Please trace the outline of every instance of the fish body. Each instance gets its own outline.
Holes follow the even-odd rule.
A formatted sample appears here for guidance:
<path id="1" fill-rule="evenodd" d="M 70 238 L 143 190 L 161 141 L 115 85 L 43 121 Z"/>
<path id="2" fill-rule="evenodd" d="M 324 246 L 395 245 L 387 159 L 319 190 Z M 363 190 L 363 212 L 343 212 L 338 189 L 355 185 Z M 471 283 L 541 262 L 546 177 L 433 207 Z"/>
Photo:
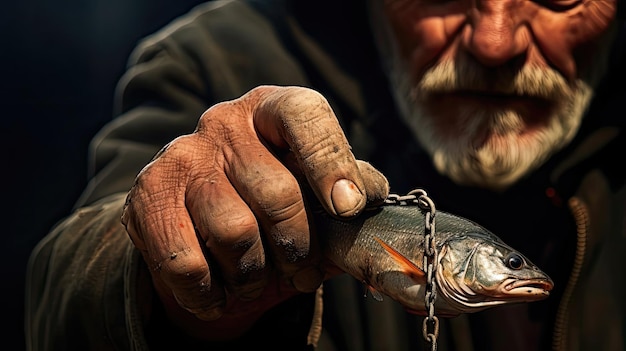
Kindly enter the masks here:
<path id="1" fill-rule="evenodd" d="M 494 306 L 512 303 L 530 302 L 547 298 L 554 282 L 547 275 L 520 253 L 503 242 L 499 237 L 472 221 L 441 211 L 436 211 L 434 240 L 437 260 L 436 280 L 437 286 L 436 314 L 443 316 L 454 316 L 464 313 L 472 313 Z M 351 220 L 340 220 L 326 216 L 316 217 L 316 227 L 322 238 L 326 257 L 342 270 L 365 284 L 372 290 L 388 296 L 400 303 L 409 311 L 418 314 L 425 314 L 426 267 L 424 267 L 425 217 L 420 207 L 393 205 L 366 212 Z"/>

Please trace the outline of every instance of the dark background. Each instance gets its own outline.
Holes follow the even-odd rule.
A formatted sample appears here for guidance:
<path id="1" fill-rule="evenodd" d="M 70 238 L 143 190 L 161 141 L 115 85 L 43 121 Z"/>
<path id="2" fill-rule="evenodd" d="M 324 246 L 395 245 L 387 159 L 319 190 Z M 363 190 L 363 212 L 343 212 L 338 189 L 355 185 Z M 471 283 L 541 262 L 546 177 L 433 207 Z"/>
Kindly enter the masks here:
<path id="1" fill-rule="evenodd" d="M 1 237 L 1 248 L 5 251 L 2 288 L 2 336 L 0 348 L 4 350 L 21 350 L 25 348 L 23 327 L 24 281 L 25 267 L 31 250 L 56 222 L 68 213 L 87 181 L 87 147 L 90 139 L 102 125 L 111 119 L 114 87 L 124 70 L 128 56 L 140 38 L 153 32 L 202 1 L 199 0 L 37 0 L 9 1 L 0 4 L 0 57 L 1 169 L 3 190 L 1 219 L 9 225 Z"/>

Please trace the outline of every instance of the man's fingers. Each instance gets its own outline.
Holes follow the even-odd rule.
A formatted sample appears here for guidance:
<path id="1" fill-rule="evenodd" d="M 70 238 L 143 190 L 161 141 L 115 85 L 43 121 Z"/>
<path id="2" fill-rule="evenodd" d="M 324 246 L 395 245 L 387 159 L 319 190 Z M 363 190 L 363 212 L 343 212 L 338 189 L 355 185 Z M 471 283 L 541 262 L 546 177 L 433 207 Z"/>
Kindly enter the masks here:
<path id="1" fill-rule="evenodd" d="M 378 203 L 386 197 L 389 190 L 385 177 L 368 164 L 356 161 L 338 122 L 327 101 L 318 93 L 308 89 L 296 87 L 284 88 L 267 86 L 254 89 L 239 99 L 215 105 L 202 116 L 195 132 L 172 141 L 137 177 L 137 183 L 130 193 L 122 219 L 134 243 L 141 251 L 151 268 L 154 281 L 160 295 L 168 297 L 201 318 L 211 320 L 225 313 L 228 292 L 243 300 L 251 300 L 261 296 L 269 281 L 278 277 L 289 280 L 295 289 L 304 292 L 314 291 L 322 282 L 323 274 L 320 270 L 321 254 L 317 239 L 309 230 L 308 216 L 298 180 L 304 175 L 317 198 L 330 213 L 340 216 L 352 216 L 362 211 L 366 204 Z M 282 163 L 286 159 L 295 160 L 296 168 L 293 162 Z"/>
<path id="2" fill-rule="evenodd" d="M 366 204 L 366 190 L 353 154 L 333 111 L 324 97 L 313 90 L 297 87 L 276 89 L 265 96 L 255 111 L 254 123 L 261 136 L 272 145 L 289 149 L 295 154 L 300 166 L 321 203 L 330 213 L 340 216 L 352 216 L 360 212 Z"/>
<path id="3" fill-rule="evenodd" d="M 190 184 L 187 194 L 187 206 L 202 240 L 206 245 L 209 252 L 208 256 L 214 259 L 230 291 L 243 300 L 248 300 L 258 297 L 268 282 L 268 269 L 266 265 L 265 253 L 257 222 L 253 213 L 222 172 L 214 172 L 213 174 Z"/>
<path id="4" fill-rule="evenodd" d="M 185 154 L 180 152 L 180 145 L 172 144 L 158 159 L 146 167 L 142 171 L 129 195 L 122 219 L 134 243 L 142 252 L 151 271 L 156 287 L 164 289 L 159 293 L 174 298 L 186 309 L 200 317 L 209 319 L 219 317 L 221 307 L 225 304 L 224 292 L 219 284 L 213 281 L 209 267 L 199 242 L 191 219 L 184 204 L 185 192 L 187 179 L 176 172 L 164 172 L 163 170 L 183 169 L 187 167 Z"/>
<path id="5" fill-rule="evenodd" d="M 228 178 L 255 213 L 263 230 L 265 240 L 274 265 L 278 268 L 282 275 L 291 281 L 296 289 L 307 292 L 313 291 L 321 284 L 323 277 L 322 273 L 317 270 L 317 265 L 320 259 L 320 254 L 316 243 L 312 242 L 312 238 L 310 234 L 307 215 L 299 185 L 296 179 L 261 143 L 239 148 L 229 161 L 230 166 L 227 172 Z M 249 155 L 254 155 L 258 158 L 262 158 L 263 162 L 248 162 Z"/>
<path id="6" fill-rule="evenodd" d="M 198 130 L 209 140 L 214 140 L 219 136 L 206 137 L 215 131 L 221 131 L 219 138 L 224 141 L 219 145 L 219 156 L 210 160 L 213 168 L 208 179 L 198 179 L 188 193 L 188 204 L 196 224 L 205 222 L 200 231 L 210 247 L 211 255 L 215 257 L 226 277 L 234 277 L 227 283 L 245 296 L 247 289 L 255 286 L 255 276 L 241 275 L 260 264 L 265 254 L 282 277 L 292 281 L 297 290 L 312 291 L 322 282 L 323 275 L 316 271 L 320 256 L 316 245 L 312 245 L 306 213 L 299 184 L 294 176 L 259 139 L 252 123 L 251 114 L 261 96 L 257 90 L 252 93 L 232 102 L 217 105 L 207 111 L 201 119 Z M 310 278 L 305 285 L 302 274 Z M 193 204 L 189 203 L 191 198 L 198 199 Z"/>

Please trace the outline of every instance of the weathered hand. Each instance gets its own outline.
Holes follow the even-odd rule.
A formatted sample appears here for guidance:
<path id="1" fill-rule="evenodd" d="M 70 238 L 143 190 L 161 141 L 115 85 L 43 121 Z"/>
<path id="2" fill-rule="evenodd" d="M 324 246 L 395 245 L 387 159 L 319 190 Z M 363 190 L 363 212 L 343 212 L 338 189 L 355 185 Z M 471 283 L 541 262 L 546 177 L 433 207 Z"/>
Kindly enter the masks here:
<path id="1" fill-rule="evenodd" d="M 331 108 L 319 93 L 306 88 L 262 86 L 235 100 L 217 104 L 204 113 L 193 133 L 173 140 L 141 171 L 128 195 L 122 220 L 134 244 L 142 253 L 151 270 L 155 287 L 169 314 L 192 333 L 196 332 L 209 339 L 227 339 L 240 335 L 262 314 L 276 304 L 300 292 L 313 292 L 328 275 L 315 236 L 310 233 L 305 206 L 298 179 L 305 178 L 321 204 L 331 214 L 348 217 L 358 214 L 368 202 L 381 201 L 389 191 L 386 179 L 370 165 L 355 159 Z"/>

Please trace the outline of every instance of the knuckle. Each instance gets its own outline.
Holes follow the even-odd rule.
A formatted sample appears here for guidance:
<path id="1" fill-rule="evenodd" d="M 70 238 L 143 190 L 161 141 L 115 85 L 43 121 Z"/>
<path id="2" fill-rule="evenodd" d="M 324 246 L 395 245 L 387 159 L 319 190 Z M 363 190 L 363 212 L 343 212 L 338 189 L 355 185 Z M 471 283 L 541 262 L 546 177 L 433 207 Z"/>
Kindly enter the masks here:
<path id="1" fill-rule="evenodd" d="M 163 262 L 160 266 L 161 275 L 165 281 L 178 287 L 188 290 L 195 290 L 199 289 L 203 291 L 210 290 L 209 270 L 208 265 L 203 258 L 198 258 L 188 255 L 171 253 L 173 254 Z"/>
<path id="2" fill-rule="evenodd" d="M 149 194 L 153 191 L 161 187 L 163 178 L 166 177 L 162 169 L 163 167 L 163 159 L 157 159 L 144 167 L 137 176 L 131 193 L 134 198 L 141 197 L 146 194 Z"/>
<path id="3" fill-rule="evenodd" d="M 216 218 L 212 232 L 207 243 L 208 247 L 235 249 L 238 251 L 245 251 L 256 244 L 260 239 L 260 235 L 257 222 L 253 215 L 248 213 L 237 212 L 228 214 Z"/>
<path id="4" fill-rule="evenodd" d="M 285 90 L 285 96 L 294 100 L 294 102 L 303 102 L 311 106 L 325 105 L 327 106 L 329 105 L 327 100 L 322 94 L 315 90 L 310 88 L 304 87 L 291 87 Z"/>
<path id="5" fill-rule="evenodd" d="M 303 208 L 303 201 L 298 182 L 291 174 L 282 172 L 273 174 L 260 182 L 254 188 L 257 193 L 256 196 L 259 208 L 263 211 L 268 219 L 272 222 L 279 222 L 292 217 L 299 213 Z"/>
<path id="6" fill-rule="evenodd" d="M 336 126 L 334 117 L 328 118 L 335 115 L 334 114 L 326 98 L 314 90 L 307 89 L 299 93 L 293 93 L 289 95 L 284 104 L 279 107 L 282 111 L 281 115 L 287 127 L 304 126 L 308 127 L 311 132 L 323 131 Z"/>
<path id="7" fill-rule="evenodd" d="M 201 131 L 212 130 L 218 127 L 223 126 L 223 123 L 217 123 L 215 122 L 220 121 L 223 116 L 225 116 L 228 107 L 226 106 L 227 102 L 221 102 L 214 105 L 205 111 L 200 118 L 197 125 L 198 131 L 203 132 Z"/>
<path id="8" fill-rule="evenodd" d="M 229 135 L 246 129 L 241 127 L 252 117 L 248 112 L 246 100 L 238 100 L 226 101 L 215 104 L 203 113 L 198 122 L 196 133 L 203 134 L 209 134 L 213 137 L 219 139 L 224 139 Z"/>
<path id="9" fill-rule="evenodd" d="M 264 101 L 262 109 L 272 115 L 276 115 L 287 130 L 293 130 L 301 126 L 306 124 L 313 128 L 325 127 L 324 123 L 320 126 L 314 122 L 322 120 L 328 120 L 327 116 L 334 116 L 332 110 L 326 98 L 318 92 L 312 89 L 304 87 L 287 87 L 287 88 L 276 90 Z"/>
<path id="10" fill-rule="evenodd" d="M 179 187 L 188 179 L 196 147 L 194 138 L 190 135 L 186 135 L 176 139 L 163 148 L 156 157 L 141 170 L 137 176 L 129 195 L 134 202 L 147 202 L 152 201 L 162 193 Z"/>

